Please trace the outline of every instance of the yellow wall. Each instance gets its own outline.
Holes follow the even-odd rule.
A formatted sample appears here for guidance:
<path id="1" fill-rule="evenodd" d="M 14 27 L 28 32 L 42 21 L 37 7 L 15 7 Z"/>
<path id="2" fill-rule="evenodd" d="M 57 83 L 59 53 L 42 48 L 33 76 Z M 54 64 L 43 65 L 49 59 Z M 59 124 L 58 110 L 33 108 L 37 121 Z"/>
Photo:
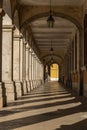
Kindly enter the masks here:
<path id="1" fill-rule="evenodd" d="M 53 64 L 51 67 L 50 76 L 52 78 L 59 78 L 59 69 L 57 64 Z"/>

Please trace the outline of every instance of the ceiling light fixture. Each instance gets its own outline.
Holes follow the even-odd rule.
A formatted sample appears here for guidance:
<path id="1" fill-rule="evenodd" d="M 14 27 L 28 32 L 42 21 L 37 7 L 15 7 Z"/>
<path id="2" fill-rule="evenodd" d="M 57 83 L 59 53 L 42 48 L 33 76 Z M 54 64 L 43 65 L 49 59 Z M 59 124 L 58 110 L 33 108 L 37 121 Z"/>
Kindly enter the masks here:
<path id="1" fill-rule="evenodd" d="M 50 1 L 50 8 L 49 15 L 47 19 L 47 23 L 49 28 L 53 28 L 54 27 L 54 23 L 55 21 L 53 17 L 51 6 L 51 0 Z"/>
<path id="2" fill-rule="evenodd" d="M 51 42 L 51 46 L 50 51 L 51 58 L 50 61 L 52 65 L 54 61 L 53 58 L 53 50 L 54 52 L 52 45 L 52 40 Z"/>

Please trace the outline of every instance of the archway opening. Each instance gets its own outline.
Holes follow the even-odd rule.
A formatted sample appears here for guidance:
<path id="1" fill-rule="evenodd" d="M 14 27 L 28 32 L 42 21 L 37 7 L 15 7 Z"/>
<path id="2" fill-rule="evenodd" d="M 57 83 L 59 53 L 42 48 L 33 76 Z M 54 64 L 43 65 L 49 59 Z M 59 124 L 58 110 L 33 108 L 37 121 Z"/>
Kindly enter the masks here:
<path id="1" fill-rule="evenodd" d="M 56 63 L 52 64 L 51 63 L 50 70 L 50 80 L 53 81 L 58 81 L 59 79 L 59 68 L 58 64 L 54 64 Z"/>

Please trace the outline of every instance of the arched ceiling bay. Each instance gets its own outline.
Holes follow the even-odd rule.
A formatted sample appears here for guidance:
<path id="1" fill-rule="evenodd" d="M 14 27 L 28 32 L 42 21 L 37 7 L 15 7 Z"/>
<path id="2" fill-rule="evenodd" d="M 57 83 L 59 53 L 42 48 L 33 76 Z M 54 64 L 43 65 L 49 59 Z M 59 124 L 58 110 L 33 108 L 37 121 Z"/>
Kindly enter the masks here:
<path id="1" fill-rule="evenodd" d="M 55 19 L 54 27 L 53 28 L 49 28 L 47 25 L 47 17 L 42 17 L 44 18 L 41 18 L 37 20 L 36 20 L 31 23 L 30 24 L 32 31 L 32 33 L 36 42 L 37 45 L 40 51 L 40 57 L 42 57 L 46 55 L 48 55 L 52 52 L 50 52 L 51 45 L 52 43 L 53 53 L 53 54 L 61 56 L 63 59 L 71 42 L 75 34 L 76 28 L 76 26 L 74 24 L 67 20 L 59 17 L 54 17 Z"/>
<path id="2" fill-rule="evenodd" d="M 20 11 L 19 12 L 21 17 L 20 18 L 20 23 L 21 25 L 26 24 L 26 25 L 28 29 L 28 25 L 31 29 L 31 30 L 35 43 L 37 46 L 38 50 L 40 53 L 39 57 L 42 61 L 43 60 L 42 57 L 43 57 L 50 54 L 51 42 L 52 41 L 53 54 L 57 55 L 63 58 L 63 60 L 65 56 L 69 46 L 71 43 L 76 32 L 77 28 L 72 22 L 67 19 L 62 18 L 64 17 L 59 17 L 55 15 L 54 17 L 55 21 L 54 26 L 53 28 L 49 28 L 47 25 L 47 15 L 43 16 L 42 14 L 42 16 L 38 18 L 38 17 L 34 20 L 30 20 L 30 22 L 27 20 L 33 18 L 34 15 L 35 17 L 39 14 L 47 13 L 49 10 L 50 0 L 19 0 L 17 1 L 20 8 L 19 7 Z M 84 0 L 51 0 L 54 13 L 63 13 L 67 15 L 67 16 L 71 16 L 72 18 L 76 19 L 76 21 L 80 22 L 81 25 L 82 21 L 82 16 L 80 12 L 82 9 L 82 5 L 84 2 Z M 47 60 L 47 63 L 50 59 L 50 56 L 44 60 Z M 54 56 L 53 59 L 54 57 L 55 62 L 59 59 Z M 46 7 L 46 12 L 45 12 L 44 8 L 45 9 Z M 58 61 L 61 62 L 61 60 Z"/>

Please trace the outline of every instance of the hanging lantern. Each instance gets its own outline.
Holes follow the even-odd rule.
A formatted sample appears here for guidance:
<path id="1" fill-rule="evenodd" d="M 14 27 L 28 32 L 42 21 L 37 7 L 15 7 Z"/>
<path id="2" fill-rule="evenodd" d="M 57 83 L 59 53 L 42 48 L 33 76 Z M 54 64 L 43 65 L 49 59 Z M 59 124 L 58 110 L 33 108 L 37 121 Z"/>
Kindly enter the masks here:
<path id="1" fill-rule="evenodd" d="M 50 11 L 48 18 L 47 19 L 47 23 L 49 28 L 53 28 L 54 27 L 54 23 L 55 21 L 52 14 L 51 7 L 51 0 L 50 1 L 50 9 L 49 13 Z"/>

